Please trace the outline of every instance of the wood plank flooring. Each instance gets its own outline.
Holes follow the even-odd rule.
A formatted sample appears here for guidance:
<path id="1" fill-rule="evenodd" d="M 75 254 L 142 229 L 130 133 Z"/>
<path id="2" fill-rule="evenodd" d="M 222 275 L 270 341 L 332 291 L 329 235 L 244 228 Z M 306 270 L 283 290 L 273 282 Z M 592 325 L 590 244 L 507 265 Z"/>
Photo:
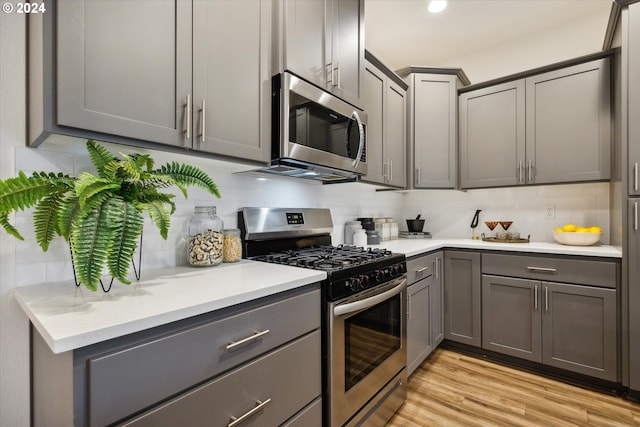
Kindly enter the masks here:
<path id="1" fill-rule="evenodd" d="M 473 426 L 543 426 L 547 427 L 566 426 L 640 426 L 640 405 L 627 401 L 622 398 L 581 388 L 523 371 L 443 349 L 437 349 L 409 379 L 407 401 L 389 422 L 386 427 Z"/>

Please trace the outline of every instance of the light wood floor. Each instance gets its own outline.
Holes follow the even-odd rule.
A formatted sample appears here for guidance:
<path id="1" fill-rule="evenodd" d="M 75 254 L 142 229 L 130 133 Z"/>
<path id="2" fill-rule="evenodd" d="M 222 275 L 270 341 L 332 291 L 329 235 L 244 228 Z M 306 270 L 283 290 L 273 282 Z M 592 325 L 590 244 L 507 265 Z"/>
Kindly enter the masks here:
<path id="1" fill-rule="evenodd" d="M 640 406 L 618 397 L 584 389 L 540 376 L 443 349 L 437 349 L 409 379 L 407 400 L 404 405 L 388 423 L 386 427 L 471 426 L 542 426 L 546 427 L 567 426 L 640 426 Z"/>

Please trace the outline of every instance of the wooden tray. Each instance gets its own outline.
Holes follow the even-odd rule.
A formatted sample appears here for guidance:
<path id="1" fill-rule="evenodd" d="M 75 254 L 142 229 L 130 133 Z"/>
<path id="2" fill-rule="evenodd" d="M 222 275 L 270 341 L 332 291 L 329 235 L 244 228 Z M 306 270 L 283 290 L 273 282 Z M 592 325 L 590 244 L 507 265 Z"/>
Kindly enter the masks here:
<path id="1" fill-rule="evenodd" d="M 500 243 L 529 243 L 530 241 L 530 234 L 527 238 L 511 239 L 506 239 L 504 240 L 492 237 L 482 237 L 482 241 Z"/>

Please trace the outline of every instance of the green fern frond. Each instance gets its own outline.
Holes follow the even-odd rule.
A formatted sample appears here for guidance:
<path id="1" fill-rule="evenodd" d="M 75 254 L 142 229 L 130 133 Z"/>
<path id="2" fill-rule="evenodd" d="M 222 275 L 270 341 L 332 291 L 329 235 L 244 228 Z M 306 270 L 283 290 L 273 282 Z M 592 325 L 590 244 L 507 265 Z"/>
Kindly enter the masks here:
<path id="1" fill-rule="evenodd" d="M 62 198 L 60 205 L 60 209 L 57 217 L 59 234 L 65 238 L 65 240 L 69 241 L 73 226 L 81 210 L 78 196 L 68 194 Z"/>
<path id="2" fill-rule="evenodd" d="M 54 186 L 60 191 L 72 190 L 75 184 L 76 178 L 70 176 L 66 174 L 60 173 L 33 172 L 32 177 L 38 178 L 42 178 L 46 179 Z"/>
<path id="3" fill-rule="evenodd" d="M 8 217 L 9 214 L 6 212 L 0 212 L 0 226 L 2 226 L 7 233 L 11 235 L 20 240 L 24 240 L 24 239 L 20 234 L 16 228 L 9 222 Z"/>
<path id="4" fill-rule="evenodd" d="M 118 159 L 106 149 L 102 146 L 97 144 L 94 140 L 88 140 L 86 146 L 89 153 L 90 158 L 98 173 L 100 177 L 107 178 L 104 169 L 106 165 L 115 160 Z"/>
<path id="5" fill-rule="evenodd" d="M 112 220 L 114 224 L 114 232 L 112 246 L 109 252 L 107 264 L 111 275 L 123 283 L 130 284 L 130 282 L 127 278 L 133 255 L 137 247 L 138 238 L 142 232 L 143 224 L 144 220 L 141 212 L 132 204 L 120 199 L 117 202 L 119 206 L 118 213 Z"/>
<path id="6" fill-rule="evenodd" d="M 138 166 L 141 170 L 145 170 L 147 172 L 152 172 L 155 161 L 147 154 L 141 154 L 135 153 L 130 156 Z"/>
<path id="7" fill-rule="evenodd" d="M 79 198 L 80 204 L 83 208 L 88 200 L 104 192 L 112 193 L 119 189 L 120 185 L 103 178 L 96 177 L 88 173 L 82 173 L 78 178 L 75 187 L 75 193 Z"/>
<path id="8" fill-rule="evenodd" d="M 42 198 L 55 191 L 55 187 L 50 183 L 48 179 L 34 176 L 28 177 L 20 170 L 18 177 L 10 178 L 0 182 L 0 212 L 4 213 L 8 213 L 15 210 L 23 210 L 33 206 Z"/>
<path id="9" fill-rule="evenodd" d="M 166 240 L 168 235 L 168 232 L 170 224 L 170 216 L 171 214 L 167 208 L 164 202 L 154 201 L 152 202 L 144 203 L 140 203 L 138 206 L 139 209 L 148 211 L 151 218 L 160 231 L 162 238 Z"/>
<path id="10" fill-rule="evenodd" d="M 173 179 L 176 185 L 191 186 L 195 186 L 200 187 L 219 198 L 221 197 L 216 184 L 203 170 L 195 166 L 186 164 L 180 164 L 174 161 L 161 167 L 155 171 L 156 176 L 167 176 Z"/>
<path id="11" fill-rule="evenodd" d="M 141 192 L 138 198 L 139 203 L 160 202 L 171 206 L 171 215 L 175 212 L 176 208 L 175 204 L 172 200 L 176 195 L 165 193 L 160 193 L 154 189 L 148 189 L 147 191 Z"/>
<path id="12" fill-rule="evenodd" d="M 47 251 L 50 243 L 57 234 L 60 235 L 60 230 L 58 220 L 58 213 L 61 212 L 60 205 L 63 197 L 62 194 L 55 193 L 42 199 L 36 207 L 34 214 L 34 224 L 36 239 L 43 251 Z"/>
<path id="13" fill-rule="evenodd" d="M 119 200 L 115 198 L 108 198 L 103 203 L 92 210 L 86 215 L 79 217 L 73 225 L 72 240 L 74 263 L 78 280 L 92 290 L 96 290 L 109 255 L 115 233 L 113 218 L 119 214 Z"/>

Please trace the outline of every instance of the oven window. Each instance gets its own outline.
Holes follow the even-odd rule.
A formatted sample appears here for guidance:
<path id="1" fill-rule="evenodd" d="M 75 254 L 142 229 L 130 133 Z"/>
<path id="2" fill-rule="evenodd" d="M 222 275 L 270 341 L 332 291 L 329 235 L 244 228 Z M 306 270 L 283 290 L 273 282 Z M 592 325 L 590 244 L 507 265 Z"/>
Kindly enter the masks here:
<path id="1" fill-rule="evenodd" d="M 344 324 L 345 334 L 345 391 L 349 390 L 395 352 L 400 349 L 401 341 L 401 329 L 400 294 L 353 316 L 345 320 Z"/>

